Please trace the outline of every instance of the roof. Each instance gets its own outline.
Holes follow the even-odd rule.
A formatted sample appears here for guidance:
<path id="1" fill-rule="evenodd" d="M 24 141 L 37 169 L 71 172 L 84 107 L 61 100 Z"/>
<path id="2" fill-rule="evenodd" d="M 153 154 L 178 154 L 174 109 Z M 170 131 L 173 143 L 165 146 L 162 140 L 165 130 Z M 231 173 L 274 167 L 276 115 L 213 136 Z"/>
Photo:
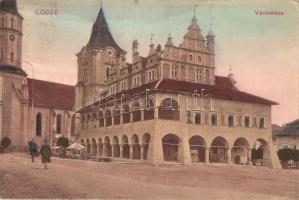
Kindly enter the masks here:
<path id="1" fill-rule="evenodd" d="M 98 14 L 96 21 L 93 26 L 92 29 L 91 35 L 88 43 L 87 46 L 93 48 L 101 48 L 112 47 L 116 49 L 117 51 L 125 53 L 125 51 L 120 48 L 113 38 L 113 37 L 110 31 L 106 20 L 105 17 L 103 9 L 101 8 Z"/>
<path id="2" fill-rule="evenodd" d="M 22 69 L 23 68 L 7 65 L 0 65 L 0 72 L 14 74 L 16 75 L 27 76 L 26 72 Z"/>
<path id="3" fill-rule="evenodd" d="M 112 101 L 115 99 L 120 99 L 120 95 L 137 95 L 141 93 L 145 93 L 146 90 L 149 89 L 152 91 L 168 93 L 193 93 L 196 89 L 200 94 L 201 89 L 205 89 L 204 94 L 208 94 L 213 96 L 215 98 L 236 101 L 255 103 L 270 105 L 276 105 L 277 103 L 257 96 L 240 91 L 233 88 L 229 83 L 230 79 L 226 77 L 216 76 L 216 85 L 211 85 L 182 81 L 170 79 L 163 79 L 160 81 L 155 81 L 142 85 L 141 86 L 124 91 L 111 96 L 111 98 L 107 98 L 107 100 L 103 99 L 100 102 L 102 104 Z M 87 107 L 82 108 L 79 112 L 90 108 L 90 106 L 85 106 Z M 99 102 L 96 102 L 93 106 L 97 106 Z"/>
<path id="4" fill-rule="evenodd" d="M 32 104 L 33 101 L 33 105 L 37 107 L 41 107 L 53 109 L 66 110 L 74 110 L 75 96 L 75 88 L 74 86 L 57 83 L 39 80 L 33 79 L 28 79 L 29 99 Z"/>
<path id="5" fill-rule="evenodd" d="M 11 13 L 16 14 L 22 17 L 18 12 L 17 5 L 17 4 L 16 0 L 3 0 L 1 1 L 0 2 L 0 11 L 10 12 Z"/>
<path id="6" fill-rule="evenodd" d="M 196 90 L 200 93 L 201 89 L 204 89 L 204 94 L 211 95 L 215 98 L 218 99 L 237 101 L 253 103 L 265 104 L 272 105 L 277 105 L 277 103 L 273 101 L 260 97 L 244 92 L 235 89 L 231 87 L 230 86 L 229 82 L 229 78 L 216 76 L 215 85 L 211 85 L 191 82 L 182 81 L 170 79 L 163 79 L 159 85 L 157 89 L 161 90 L 165 92 L 183 92 L 194 93 L 195 89 Z"/>
<path id="7" fill-rule="evenodd" d="M 299 119 L 296 120 L 288 123 L 284 126 L 283 126 L 281 130 L 274 135 L 277 136 L 299 136 Z"/>

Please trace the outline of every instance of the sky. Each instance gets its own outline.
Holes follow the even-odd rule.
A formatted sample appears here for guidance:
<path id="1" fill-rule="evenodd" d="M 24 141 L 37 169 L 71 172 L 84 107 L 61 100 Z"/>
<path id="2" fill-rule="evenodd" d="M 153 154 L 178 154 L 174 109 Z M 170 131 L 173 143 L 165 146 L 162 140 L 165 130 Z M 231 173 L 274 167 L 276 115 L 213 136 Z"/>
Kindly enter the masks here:
<path id="1" fill-rule="evenodd" d="M 139 51 L 143 56 L 147 56 L 152 33 L 154 43 L 164 46 L 169 33 L 173 38 L 174 44 L 179 46 L 195 12 L 196 16 L 203 35 L 207 34 L 211 28 L 216 36 L 216 55 L 215 59 L 217 75 L 227 76 L 231 67 L 239 89 L 280 103 L 272 108 L 272 122 L 280 125 L 299 118 L 299 18 L 299 2 L 294 0 L 259 0 L 254 1 L 220 0 L 183 0 L 103 0 L 102 4 L 107 21 L 114 38 L 121 48 L 127 51 L 127 62 L 131 62 L 131 53 L 132 41 L 137 39 L 139 43 Z M 23 67 L 30 76 L 38 79 L 74 85 L 77 79 L 77 70 L 76 55 L 88 42 L 92 27 L 101 5 L 101 0 L 86 0 L 82 1 L 76 0 L 18 0 L 18 10 L 24 18 L 23 25 Z M 256 11 L 274 11 L 283 12 L 283 15 L 256 15 Z M 42 9 L 58 10 L 58 15 L 40 15 Z"/>

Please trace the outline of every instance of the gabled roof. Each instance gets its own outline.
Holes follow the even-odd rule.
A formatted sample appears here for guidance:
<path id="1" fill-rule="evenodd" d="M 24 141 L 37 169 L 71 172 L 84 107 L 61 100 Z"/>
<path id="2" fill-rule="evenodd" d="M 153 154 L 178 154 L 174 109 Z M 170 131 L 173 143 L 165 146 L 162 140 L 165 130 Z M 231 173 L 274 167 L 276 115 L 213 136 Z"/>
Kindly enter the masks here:
<path id="1" fill-rule="evenodd" d="M 105 18 L 104 12 L 102 8 L 101 7 L 96 20 L 96 21 L 93 26 L 92 29 L 91 35 L 88 43 L 87 46 L 91 48 L 105 48 L 110 46 L 111 47 L 115 48 L 117 51 L 125 53 L 125 51 L 120 48 L 113 38 L 113 37 L 109 29 L 108 24 Z"/>
<path id="2" fill-rule="evenodd" d="M 74 86 L 57 83 L 39 80 L 33 79 L 28 79 L 29 100 L 32 106 L 32 102 L 35 107 L 40 107 L 52 109 L 67 110 L 74 110 L 75 96 L 75 88 Z"/>
<path id="3" fill-rule="evenodd" d="M 231 87 L 229 87 L 228 81 L 230 81 L 229 78 L 220 77 L 216 76 L 215 85 L 211 85 L 184 81 L 169 79 L 165 79 L 161 81 L 157 89 L 158 89 L 165 92 L 183 92 L 194 93 L 195 90 L 197 90 L 199 95 L 202 88 L 203 90 L 204 88 L 204 94 L 208 95 L 212 95 L 213 98 L 220 99 L 236 101 L 254 103 L 273 105 L 277 105 L 277 103 L 273 101 L 244 92 L 235 89 Z"/>

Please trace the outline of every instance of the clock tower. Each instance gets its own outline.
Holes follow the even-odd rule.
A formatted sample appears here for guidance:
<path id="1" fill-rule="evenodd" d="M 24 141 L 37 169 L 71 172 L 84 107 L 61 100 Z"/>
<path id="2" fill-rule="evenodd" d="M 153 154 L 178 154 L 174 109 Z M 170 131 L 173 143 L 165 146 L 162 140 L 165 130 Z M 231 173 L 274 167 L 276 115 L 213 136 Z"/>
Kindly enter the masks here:
<path id="1" fill-rule="evenodd" d="M 118 66 L 126 66 L 126 61 L 125 56 L 126 52 L 118 46 L 113 37 L 109 29 L 108 24 L 105 17 L 103 8 L 101 7 L 95 22 L 92 27 L 91 35 L 87 45 L 83 47 L 79 53 L 77 53 L 78 73 L 77 77 L 78 81 L 76 85 L 76 110 L 91 104 L 93 97 L 98 97 L 99 94 L 110 94 L 110 89 L 113 93 L 117 92 L 117 83 L 114 84 L 112 88 L 107 88 L 111 83 L 117 81 L 118 72 L 119 72 Z"/>
<path id="2" fill-rule="evenodd" d="M 20 75 L 25 75 L 21 69 L 22 47 L 22 23 L 23 17 L 18 13 L 16 0 L 2 0 L 0 3 L 0 68 L 4 70 L 16 73 Z"/>

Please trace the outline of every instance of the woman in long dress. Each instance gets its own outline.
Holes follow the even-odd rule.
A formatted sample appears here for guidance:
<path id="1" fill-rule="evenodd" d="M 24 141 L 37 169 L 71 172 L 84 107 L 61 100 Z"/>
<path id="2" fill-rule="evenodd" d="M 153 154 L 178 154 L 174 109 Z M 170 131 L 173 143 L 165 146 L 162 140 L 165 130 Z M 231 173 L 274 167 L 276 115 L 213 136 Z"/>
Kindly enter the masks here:
<path id="1" fill-rule="evenodd" d="M 42 158 L 42 163 L 44 163 L 44 168 L 47 170 L 48 169 L 47 164 L 48 163 L 52 162 L 51 161 L 51 156 L 52 154 L 50 146 L 47 144 L 47 140 L 44 140 L 44 144 L 42 146 L 40 150 L 41 160 Z"/>

